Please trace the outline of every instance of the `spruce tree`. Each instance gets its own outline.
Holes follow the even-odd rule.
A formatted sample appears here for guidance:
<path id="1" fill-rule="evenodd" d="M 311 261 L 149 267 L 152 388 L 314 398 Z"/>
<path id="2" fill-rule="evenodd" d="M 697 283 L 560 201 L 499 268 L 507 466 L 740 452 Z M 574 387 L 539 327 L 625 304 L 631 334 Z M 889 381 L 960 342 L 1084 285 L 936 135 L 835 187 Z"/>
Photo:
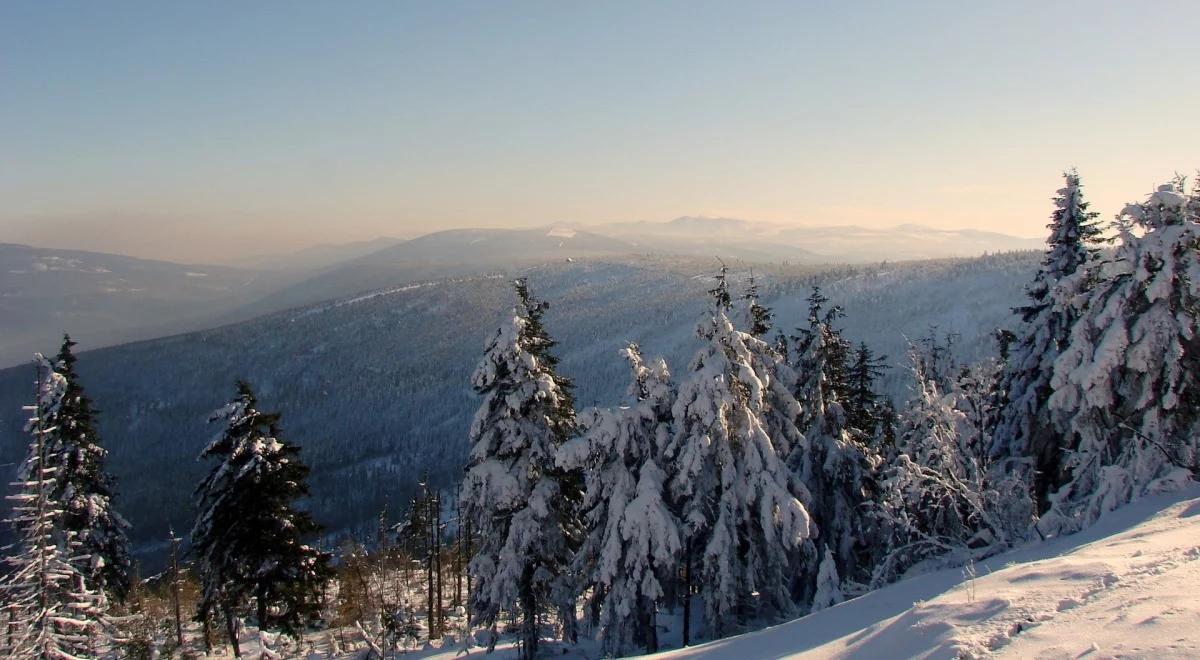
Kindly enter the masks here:
<path id="1" fill-rule="evenodd" d="M 1068 291 L 1059 286 L 1062 281 L 1087 266 L 1095 257 L 1097 243 L 1101 230 L 1096 220 L 1098 213 L 1089 210 L 1089 204 L 1083 199 L 1079 175 L 1073 171 L 1065 173 L 1065 186 L 1059 190 L 1049 228 L 1048 249 L 1035 279 L 1025 290 L 1029 303 L 1015 310 L 1022 318 L 1013 343 L 1007 346 L 1008 356 L 1003 386 L 1007 399 L 991 451 L 997 457 L 1031 461 L 1032 474 L 1029 478 L 1040 509 L 1045 509 L 1050 490 L 1057 485 L 1060 476 L 1061 434 L 1053 425 L 1047 403 L 1052 392 L 1051 379 L 1054 362 L 1064 349 L 1076 320 L 1077 312 L 1070 303 Z"/>
<path id="2" fill-rule="evenodd" d="M 895 457 L 883 475 L 877 504 L 882 527 L 891 537 L 884 543 L 888 551 L 875 567 L 872 582 L 877 585 L 894 579 L 910 566 L 937 557 L 949 564 L 988 556 L 1011 546 L 1028 526 L 1032 511 L 1021 479 L 991 470 L 986 443 L 973 416 L 981 405 L 945 379 L 940 370 L 948 368 L 948 346 L 934 340 L 923 347 L 912 346 L 911 359 L 916 395 L 901 416 Z"/>
<path id="3" fill-rule="evenodd" d="M 844 597 L 841 588 L 842 581 L 837 571 L 837 563 L 831 551 L 826 545 L 817 575 L 815 593 L 811 607 L 811 611 L 815 612 L 835 605 L 843 601 Z"/>
<path id="4" fill-rule="evenodd" d="M 0 648 L 6 657 L 59 659 L 94 656 L 111 651 L 111 624 L 106 617 L 107 601 L 103 592 L 89 584 L 90 559 L 74 531 L 65 526 L 63 505 L 55 496 L 59 466 L 56 461 L 52 438 L 56 430 L 53 421 L 67 395 L 69 384 L 47 359 L 38 354 L 35 359 L 37 374 L 35 404 L 27 409 L 32 412 L 26 428 L 32 437 L 28 454 L 18 474 L 17 494 L 7 497 L 13 504 L 11 521 L 18 541 L 8 548 L 7 571 L 0 584 L 6 619 L 6 631 L 0 638 Z"/>
<path id="5" fill-rule="evenodd" d="M 762 417 L 771 375 L 755 368 L 753 355 L 747 344 L 758 340 L 735 329 L 729 319 L 730 297 L 723 267 L 712 294 L 714 305 L 696 331 L 705 344 L 693 360 L 673 408 L 676 430 L 666 455 L 674 463 L 670 490 L 681 511 L 685 540 L 685 573 L 696 571 L 709 631 L 716 636 L 746 623 L 753 616 L 773 617 L 792 613 L 793 607 L 786 577 L 804 541 L 812 534 L 811 522 L 791 474 L 767 432 Z"/>
<path id="6" fill-rule="evenodd" d="M 321 588 L 331 576 L 328 556 L 303 542 L 321 530 L 308 513 L 295 508 L 296 500 L 306 496 L 308 468 L 298 459 L 299 448 L 282 440 L 278 414 L 258 411 L 256 397 L 248 384 L 239 380 L 234 400 L 212 414 L 209 421 L 224 423 L 224 428 L 202 451 L 201 458 L 214 458 L 219 461 L 197 488 L 197 516 L 190 538 L 202 587 L 197 617 L 203 619 L 218 608 L 223 612 L 230 641 L 238 655 L 237 618 L 252 600 L 261 629 L 277 629 L 296 637 L 319 613 Z"/>
<path id="7" fill-rule="evenodd" d="M 751 357 L 751 365 L 757 373 L 765 374 L 762 406 L 759 415 L 778 455 L 785 457 L 798 453 L 806 452 L 807 443 L 796 422 L 804 411 L 793 393 L 798 379 L 796 373 L 788 362 L 786 340 L 781 333 L 774 344 L 767 343 L 763 338 L 773 329 L 771 311 L 757 304 L 757 286 L 752 275 L 746 294 L 742 297 L 748 301 L 748 314 L 751 324 L 751 331 L 741 338 Z M 807 505 L 807 493 L 802 486 L 796 485 L 801 501 Z"/>
<path id="8" fill-rule="evenodd" d="M 849 427 L 857 431 L 862 439 L 870 441 L 880 435 L 880 426 L 883 421 L 885 400 L 876 390 L 875 382 L 883 375 L 886 365 L 886 356 L 877 356 L 864 341 L 853 353 L 853 360 L 848 370 L 848 381 L 849 396 L 844 405 Z"/>
<path id="9" fill-rule="evenodd" d="M 1048 497 L 1050 508 L 1038 525 L 1043 533 L 1070 531 L 1088 525 L 1100 515 L 1141 495 L 1177 488 L 1200 471 L 1200 345 L 1196 344 L 1200 331 L 1200 220 L 1196 195 L 1188 196 L 1180 178 L 1154 191 L 1145 202 L 1126 206 L 1118 225 L 1120 243 L 1111 256 L 1070 278 L 1062 288 L 1074 292 L 1072 313 L 1078 318 L 1062 353 L 1055 362 L 1050 406 L 1054 420 L 1067 433 L 1062 458 L 1062 486 Z"/>
<path id="10" fill-rule="evenodd" d="M 837 307 L 825 313 L 822 306 L 829 300 L 815 287 L 809 299 L 809 327 L 802 330 L 798 343 L 798 368 L 800 372 L 796 397 L 802 409 L 801 426 L 806 442 L 802 451 L 793 453 L 789 458 L 790 464 L 811 495 L 810 510 L 818 531 L 818 540 L 834 558 L 837 573 L 843 580 L 866 582 L 876 535 L 870 504 L 874 490 L 873 479 L 879 460 L 867 443 L 867 431 L 852 428 L 843 400 L 853 392 L 845 363 L 849 345 L 832 325 L 841 314 Z M 813 561 L 797 590 L 801 598 L 812 597 L 816 592 L 819 565 Z"/>
<path id="11" fill-rule="evenodd" d="M 55 363 L 55 370 L 66 379 L 66 390 L 60 405 L 49 422 L 55 429 L 48 439 L 51 452 L 50 460 L 56 463 L 56 482 L 53 498 L 62 503 L 64 509 L 63 522 L 67 530 L 74 532 L 84 554 L 90 556 L 90 564 L 87 568 L 90 584 L 105 591 L 112 599 L 123 601 L 130 587 L 129 574 L 130 563 L 127 531 L 130 526 L 112 507 L 114 479 L 104 470 L 108 451 L 101 445 L 95 425 L 96 410 L 79 381 L 75 368 L 77 360 L 71 349 L 77 344 L 66 335 Z"/>
<path id="12" fill-rule="evenodd" d="M 478 622 L 494 626 L 501 610 L 518 611 L 522 618 L 521 632 L 522 652 L 526 658 L 536 654 L 539 640 L 538 617 L 543 608 L 553 609 L 563 621 L 566 636 L 571 636 L 574 623 L 575 587 L 567 570 L 581 534 L 577 511 L 580 495 L 579 476 L 554 465 L 558 448 L 577 433 L 571 382 L 556 373 L 555 344 L 541 323 L 549 305 L 532 297 L 524 280 L 513 283 L 519 300 L 512 316 L 489 341 L 471 382 L 484 399 L 469 430 L 471 447 L 461 497 L 465 512 L 480 540 L 468 569 L 475 582 L 470 596 L 472 612 Z"/>
<path id="13" fill-rule="evenodd" d="M 432 485 L 427 471 L 417 485 L 417 493 L 411 502 L 408 519 L 399 528 L 409 560 L 422 562 L 425 566 L 426 616 L 428 637 L 430 641 L 440 638 L 443 618 L 442 605 L 442 590 L 440 564 L 440 551 L 443 528 L 440 494 Z"/>
<path id="14" fill-rule="evenodd" d="M 583 472 L 586 488 L 583 505 L 587 532 L 575 561 L 576 570 L 591 589 L 591 598 L 599 611 L 600 636 L 605 654 L 627 655 L 640 645 L 648 654 L 658 651 L 656 611 L 671 585 L 681 547 L 679 524 L 667 503 L 665 487 L 666 475 L 662 468 L 662 453 L 672 434 L 671 409 L 675 395 L 666 364 L 661 359 L 646 365 L 635 342 L 620 351 L 629 362 L 634 377 L 629 389 L 630 405 L 612 409 L 589 408 L 580 414 L 581 435 L 562 445 L 557 460 L 562 467 Z"/>
<path id="15" fill-rule="evenodd" d="M 747 304 L 747 312 L 749 319 L 749 335 L 762 340 L 772 328 L 772 310 L 762 305 L 759 300 L 759 289 L 756 278 L 751 270 L 746 291 L 743 297 Z"/>

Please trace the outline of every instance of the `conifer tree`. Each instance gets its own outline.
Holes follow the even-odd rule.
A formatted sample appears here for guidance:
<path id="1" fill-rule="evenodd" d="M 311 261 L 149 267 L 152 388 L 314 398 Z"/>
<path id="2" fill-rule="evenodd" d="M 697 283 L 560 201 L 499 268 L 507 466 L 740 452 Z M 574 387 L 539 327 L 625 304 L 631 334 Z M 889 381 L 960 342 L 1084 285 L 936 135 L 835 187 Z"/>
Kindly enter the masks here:
<path id="1" fill-rule="evenodd" d="M 955 408 L 963 414 L 964 432 L 967 438 L 963 443 L 964 451 L 984 465 L 1003 464 L 1001 460 L 995 460 L 991 453 L 1002 411 L 1004 396 L 1001 388 L 1002 364 L 994 358 L 986 358 L 976 363 L 960 367 L 958 375 L 951 385 L 951 392 L 955 395 L 954 402 Z"/>
<path id="2" fill-rule="evenodd" d="M 773 328 L 770 310 L 758 304 L 757 286 L 752 276 L 744 298 L 749 302 L 748 311 L 752 329 L 741 338 L 751 357 L 751 364 L 755 371 L 768 376 L 764 379 L 763 406 L 759 415 L 778 455 L 783 457 L 806 452 L 806 441 L 796 422 L 804 412 L 793 392 L 798 379 L 787 359 L 786 339 L 780 333 L 776 343 L 770 344 L 763 339 Z M 801 501 L 807 505 L 807 493 L 799 483 L 793 486 L 799 494 Z"/>
<path id="3" fill-rule="evenodd" d="M 672 495 L 681 511 L 686 547 L 700 552 L 694 567 L 688 551 L 684 570 L 690 575 L 695 568 L 710 633 L 718 636 L 757 615 L 769 617 L 789 614 L 793 609 L 786 576 L 805 540 L 812 534 L 811 521 L 784 460 L 778 453 L 761 418 L 772 375 L 755 368 L 748 342 L 759 341 L 735 329 L 729 320 L 730 298 L 723 268 L 711 293 L 715 304 L 696 332 L 706 344 L 696 355 L 673 408 L 676 430 L 666 455 L 673 461 Z"/>
<path id="4" fill-rule="evenodd" d="M 1199 472 L 1198 445 L 1200 441 L 1200 282 L 1200 220 L 1196 195 L 1186 195 L 1182 178 L 1160 187 L 1143 202 L 1125 207 L 1118 225 L 1120 244 L 1110 257 L 1073 276 L 1061 286 L 1074 293 L 1072 313 L 1078 316 L 1064 350 L 1055 362 L 1050 406 L 1054 420 L 1067 434 L 1062 455 L 1062 487 L 1048 497 L 1050 508 L 1038 525 L 1043 534 L 1074 530 L 1091 523 L 1096 517 L 1143 494 L 1177 488 Z"/>
<path id="5" fill-rule="evenodd" d="M 888 551 L 875 567 L 872 582 L 877 585 L 895 578 L 909 567 L 926 559 L 944 556 L 947 562 L 981 558 L 1010 547 L 1028 525 L 1032 506 L 1025 500 L 1026 488 L 1020 479 L 990 470 L 988 449 L 969 413 L 976 404 L 966 405 L 964 394 L 946 382 L 941 370 L 948 368 L 948 346 L 932 339 L 927 345 L 910 349 L 916 395 L 902 415 L 897 439 L 896 456 L 884 474 L 877 504 L 882 527 L 891 537 L 885 544 Z"/>
<path id="6" fill-rule="evenodd" d="M 237 617 L 252 600 L 261 629 L 278 629 L 294 637 L 319 614 L 321 588 L 331 576 L 328 556 L 303 542 L 321 530 L 308 513 L 295 509 L 295 501 L 307 495 L 308 468 L 298 459 L 299 448 L 282 440 L 278 414 L 258 411 L 256 397 L 248 384 L 239 380 L 235 399 L 211 415 L 210 422 L 224 422 L 224 427 L 203 450 L 201 458 L 217 458 L 219 462 L 197 488 L 197 516 L 190 539 L 202 585 L 198 619 L 219 608 L 224 615 L 227 632 L 236 655 L 241 653 L 237 643 Z"/>
<path id="7" fill-rule="evenodd" d="M 661 359 L 646 365 L 635 342 L 620 351 L 629 362 L 634 376 L 629 389 L 631 405 L 614 409 L 591 408 L 580 414 L 581 435 L 562 445 L 557 460 L 562 467 L 583 472 L 586 488 L 583 504 L 587 533 L 575 560 L 576 570 L 591 589 L 591 597 L 599 608 L 603 652 L 617 656 L 629 654 L 638 645 L 650 653 L 658 651 L 656 611 L 670 586 L 681 548 L 680 525 L 667 504 L 665 488 L 666 475 L 661 467 L 663 451 L 672 434 L 671 409 L 675 395 L 666 364 Z"/>
<path id="8" fill-rule="evenodd" d="M 762 305 L 759 300 L 759 289 L 756 279 L 751 271 L 746 291 L 743 297 L 747 304 L 747 311 L 749 319 L 749 335 L 762 340 L 772 328 L 772 310 Z"/>
<path id="9" fill-rule="evenodd" d="M 443 617 L 442 606 L 442 592 L 440 556 L 442 529 L 440 494 L 432 485 L 427 471 L 417 485 L 417 493 L 411 502 L 408 520 L 401 525 L 400 529 L 408 557 L 424 563 L 426 574 L 426 613 L 428 636 L 430 641 L 440 638 Z"/>
<path id="10" fill-rule="evenodd" d="M 61 503 L 64 509 L 63 522 L 65 528 L 75 533 L 83 553 L 91 557 L 87 570 L 90 584 L 105 591 L 111 598 L 122 602 L 129 589 L 129 570 L 130 564 L 127 532 L 129 525 L 112 507 L 114 479 L 104 470 L 107 451 L 101 444 L 95 425 L 95 411 L 76 374 L 75 367 L 77 360 L 71 349 L 77 344 L 66 335 L 55 363 L 55 370 L 65 378 L 67 387 L 61 403 L 49 422 L 55 429 L 48 439 L 51 454 L 47 457 L 56 467 L 56 483 L 52 498 Z"/>
<path id="11" fill-rule="evenodd" d="M 536 654 L 539 640 L 538 617 L 543 608 L 553 609 L 562 620 L 566 637 L 571 635 L 574 624 L 575 587 L 568 569 L 581 535 L 577 509 L 581 495 L 579 476 L 558 468 L 554 462 L 559 447 L 576 433 L 571 382 L 556 373 L 557 360 L 552 352 L 555 344 L 543 326 L 542 318 L 549 305 L 532 297 L 524 280 L 513 283 L 519 300 L 511 318 L 490 338 L 471 382 L 484 399 L 471 426 L 469 462 L 460 500 L 480 540 L 468 569 L 474 581 L 470 607 L 478 622 L 493 626 L 502 610 L 518 611 L 522 618 L 521 632 L 522 652 L 526 658 Z"/>
<path id="12" fill-rule="evenodd" d="M 883 374 L 886 367 L 886 357 L 876 355 L 864 341 L 853 353 L 853 360 L 848 370 L 848 381 L 849 396 L 844 405 L 846 412 L 848 426 L 860 433 L 860 438 L 869 441 L 877 437 L 880 432 L 879 426 L 883 420 L 883 412 L 884 398 L 875 390 L 875 383 Z"/>
<path id="13" fill-rule="evenodd" d="M 843 397 L 852 390 L 845 365 L 848 344 L 831 324 L 841 315 L 838 307 L 824 313 L 823 306 L 829 300 L 815 287 L 809 299 L 809 327 L 802 330 L 798 341 L 800 377 L 796 397 L 803 412 L 800 426 L 806 440 L 803 452 L 793 452 L 788 461 L 811 495 L 810 510 L 816 525 L 819 541 L 834 558 L 837 573 L 842 579 L 865 582 L 876 534 L 872 520 L 873 475 L 879 461 L 866 442 L 867 432 L 851 428 Z M 798 589 L 802 598 L 816 594 L 819 565 L 813 562 Z"/>
<path id="14" fill-rule="evenodd" d="M 843 601 L 844 597 L 841 590 L 841 580 L 837 571 L 837 563 L 830 548 L 825 547 L 822 560 L 817 575 L 817 584 L 811 608 L 813 612 L 828 608 Z"/>
<path id="15" fill-rule="evenodd" d="M 1098 213 L 1089 210 L 1089 205 L 1083 198 L 1079 175 L 1072 171 L 1064 174 L 1066 185 L 1059 190 L 1049 228 L 1048 249 L 1035 279 L 1025 290 L 1029 303 L 1015 310 L 1022 318 L 1014 343 L 1009 345 L 1003 389 L 1008 395 L 991 452 L 998 457 L 1032 460 L 1031 484 L 1041 510 L 1046 507 L 1048 493 L 1059 482 L 1061 433 L 1053 425 L 1047 403 L 1052 391 L 1050 380 L 1054 362 L 1063 350 L 1069 338 L 1077 314 L 1060 282 L 1088 266 L 1095 256 L 1097 243 L 1101 230 L 1096 220 Z"/>
<path id="16" fill-rule="evenodd" d="M 5 561 L 8 570 L 0 584 L 7 621 L 5 634 L 0 639 L 0 648 L 6 657 L 60 659 L 95 656 L 111 650 L 111 624 L 106 617 L 107 601 L 102 590 L 95 589 L 88 581 L 89 559 L 74 531 L 65 527 L 63 505 L 55 497 L 59 467 L 53 459 L 55 455 L 51 439 L 56 430 L 53 420 L 68 393 L 68 382 L 42 354 L 35 357 L 37 380 L 35 402 L 26 429 L 32 436 L 29 452 L 18 474 L 17 494 L 7 497 L 13 502 L 12 517 L 17 539 Z"/>

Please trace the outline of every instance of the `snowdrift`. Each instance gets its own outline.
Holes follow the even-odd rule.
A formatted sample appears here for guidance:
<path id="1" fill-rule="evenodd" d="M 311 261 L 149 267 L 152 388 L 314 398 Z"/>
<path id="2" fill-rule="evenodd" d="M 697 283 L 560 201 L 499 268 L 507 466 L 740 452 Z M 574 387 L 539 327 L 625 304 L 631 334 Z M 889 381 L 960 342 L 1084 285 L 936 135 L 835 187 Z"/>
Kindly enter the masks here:
<path id="1" fill-rule="evenodd" d="M 685 649 L 658 654 L 654 658 L 727 658 L 745 660 L 785 658 L 968 658 L 989 656 L 1019 658 L 1106 658 L 1111 657 L 1200 658 L 1200 530 L 1200 486 L 1181 493 L 1146 498 L 1104 516 L 1096 525 L 1078 534 L 1031 545 L 991 558 L 970 568 L 945 570 L 907 579 L 848 602 L 778 626 Z"/>

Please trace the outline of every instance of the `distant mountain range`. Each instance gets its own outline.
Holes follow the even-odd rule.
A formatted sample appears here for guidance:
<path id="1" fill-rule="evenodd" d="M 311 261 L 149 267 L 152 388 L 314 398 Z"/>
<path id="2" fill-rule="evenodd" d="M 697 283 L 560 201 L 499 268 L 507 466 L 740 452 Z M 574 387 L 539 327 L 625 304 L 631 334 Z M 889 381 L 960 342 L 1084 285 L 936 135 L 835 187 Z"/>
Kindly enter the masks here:
<path id="1" fill-rule="evenodd" d="M 641 248 L 676 254 L 709 254 L 755 260 L 801 263 L 859 263 L 973 256 L 989 253 L 1044 248 L 1043 241 L 969 229 L 945 230 L 910 224 L 879 228 L 852 226 L 797 226 L 719 217 L 684 216 L 664 223 L 646 222 L 618 223 L 591 228 L 596 231 L 621 238 Z"/>
<path id="2" fill-rule="evenodd" d="M 373 253 L 403 242 L 404 238 L 380 237 L 372 240 L 335 244 L 323 244 L 288 253 L 266 254 L 229 260 L 224 265 L 245 269 L 281 271 L 316 271 Z"/>
<path id="3" fill-rule="evenodd" d="M 93 252 L 40 248 L 14 244 L 0 244 L 0 366 L 27 360 L 35 350 L 44 352 L 56 349 L 64 332 L 75 334 L 87 348 L 154 337 L 204 327 L 209 323 L 249 318 L 231 314 L 240 308 L 269 294 L 290 282 L 287 276 L 219 266 L 181 264 Z"/>
<path id="4" fill-rule="evenodd" d="M 972 230 L 939 230 L 912 224 L 880 229 L 857 227 L 799 227 L 721 217 L 685 216 L 666 222 L 632 222 L 590 226 L 558 225 L 533 229 L 460 229 L 436 232 L 408 240 L 387 238 L 336 245 L 322 245 L 295 252 L 254 257 L 219 266 L 188 265 L 100 253 L 0 244 L 0 366 L 24 361 L 35 350 L 51 350 L 65 331 L 77 336 L 90 348 L 222 325 L 293 307 L 425 279 L 473 275 L 558 261 L 636 255 L 737 259 L 749 262 L 804 265 L 878 262 L 979 255 L 984 253 L 1042 248 L 1041 241 Z"/>

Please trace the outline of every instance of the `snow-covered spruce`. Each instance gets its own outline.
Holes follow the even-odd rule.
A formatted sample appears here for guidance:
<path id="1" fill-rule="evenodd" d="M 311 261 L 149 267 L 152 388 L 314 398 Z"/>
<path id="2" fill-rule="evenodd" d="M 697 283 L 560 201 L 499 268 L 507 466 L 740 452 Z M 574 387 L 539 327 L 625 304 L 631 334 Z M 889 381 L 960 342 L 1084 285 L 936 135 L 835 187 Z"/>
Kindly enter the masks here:
<path id="1" fill-rule="evenodd" d="M 460 502 L 481 540 L 468 568 L 473 577 L 472 611 L 478 622 L 493 626 L 502 610 L 519 612 L 522 618 L 522 651 L 528 658 L 536 654 L 539 638 L 538 617 L 544 607 L 558 613 L 568 640 L 574 635 L 576 588 L 568 569 L 580 535 L 577 509 L 581 495 L 580 477 L 554 465 L 559 447 L 576 433 L 571 383 L 555 373 L 554 343 L 541 323 L 548 304 L 532 298 L 523 279 L 513 283 L 519 300 L 511 318 L 489 341 L 471 382 L 484 399 L 470 428 L 471 447 Z"/>
<path id="2" fill-rule="evenodd" d="M 1051 509 L 1038 524 L 1043 533 L 1070 531 L 1086 526 L 1102 514 L 1145 494 L 1177 488 L 1197 474 L 1200 428 L 1200 218 L 1196 191 L 1189 197 L 1181 179 L 1159 187 L 1145 202 L 1126 206 L 1118 223 L 1120 243 L 1111 256 L 1061 283 L 1059 295 L 1068 296 L 1078 321 L 1072 328 L 1068 346 L 1055 362 L 1050 404 L 1055 420 L 1069 435 L 1062 462 L 1063 486 L 1050 496 Z"/>
<path id="3" fill-rule="evenodd" d="M 870 577 L 870 568 L 881 544 L 870 504 L 874 493 L 874 475 L 880 460 L 865 442 L 875 431 L 851 428 L 840 398 L 849 392 L 846 359 L 850 352 L 849 345 L 832 325 L 841 312 L 835 307 L 824 313 L 823 306 L 828 300 L 815 287 L 809 299 L 809 327 L 802 329 L 797 340 L 799 379 L 796 386 L 805 441 L 790 451 L 789 463 L 811 495 L 807 504 L 817 528 L 817 543 L 834 558 L 836 575 L 861 587 L 853 589 L 860 592 Z M 804 569 L 804 578 L 798 589 L 802 602 L 815 597 L 820 588 L 820 563 L 814 560 Z"/>
<path id="4" fill-rule="evenodd" d="M 1025 478 L 1031 483 L 1040 508 L 1045 509 L 1048 493 L 1060 482 L 1061 432 L 1053 424 L 1047 403 L 1052 392 L 1051 383 L 1054 362 L 1068 343 L 1078 311 L 1070 302 L 1067 290 L 1058 283 L 1090 265 L 1096 254 L 1096 246 L 1101 230 L 1096 220 L 1098 213 L 1092 212 L 1083 197 L 1079 175 L 1072 171 L 1065 173 L 1065 186 L 1059 190 L 1049 228 L 1048 249 L 1035 279 L 1027 288 L 1028 304 L 1016 310 L 1022 321 L 1010 346 L 1003 386 L 1007 399 L 991 451 L 997 457 L 1014 459 L 1013 468 L 1031 460 Z"/>
<path id="5" fill-rule="evenodd" d="M 105 591 L 110 598 L 123 601 L 130 587 L 129 574 L 130 564 L 127 532 L 130 526 L 112 506 L 114 479 L 104 470 L 108 451 L 101 445 L 95 425 L 95 411 L 75 372 L 76 359 L 71 349 L 75 343 L 66 335 L 54 365 L 55 370 L 65 378 L 66 388 L 61 404 L 51 416 L 49 425 L 55 429 L 48 435 L 48 459 L 56 468 L 53 498 L 64 507 L 63 523 L 65 528 L 75 533 L 83 553 L 90 557 L 87 571 L 92 585 Z"/>
<path id="6" fill-rule="evenodd" d="M 587 532 L 575 560 L 575 570 L 590 589 L 590 609 L 598 611 L 603 652 L 617 656 L 629 654 L 640 646 L 650 653 L 658 651 L 656 612 L 678 567 L 681 539 L 679 525 L 665 498 L 666 473 L 660 468 L 662 452 L 672 435 L 671 407 L 676 397 L 665 362 L 660 359 L 646 365 L 636 344 L 632 343 L 620 352 L 629 362 L 634 380 L 629 389 L 630 405 L 611 409 L 588 408 L 579 415 L 580 436 L 565 443 L 558 453 L 558 464 L 565 469 L 582 471 L 586 488 L 582 506 Z"/>
<path id="7" fill-rule="evenodd" d="M 793 392 L 798 379 L 783 350 L 785 342 L 770 345 L 763 338 L 773 329 L 771 311 L 759 304 L 756 280 L 751 276 L 746 293 L 743 297 L 747 305 L 746 313 L 751 324 L 751 332 L 742 334 L 741 338 L 751 358 L 751 366 L 756 373 L 767 375 L 763 380 L 762 405 L 759 416 L 777 454 L 784 458 L 795 453 L 801 454 L 807 451 L 807 443 L 797 423 L 804 411 Z M 793 486 L 800 495 L 801 502 L 807 505 L 807 494 L 801 483 Z"/>
<path id="8" fill-rule="evenodd" d="M 28 455 L 19 472 L 15 495 L 9 496 L 17 542 L 7 549 L 7 571 L 0 585 L 4 605 L 5 631 L 0 637 L 0 649 L 5 657 L 60 659 L 98 657 L 112 651 L 111 624 L 106 617 L 107 601 L 103 591 L 92 587 L 88 579 L 89 560 L 75 532 L 65 527 L 63 506 L 55 497 L 57 466 L 49 459 L 52 453 L 51 438 L 56 430 L 52 422 L 69 390 L 67 380 L 39 353 L 35 359 L 37 377 L 35 402 L 26 429 L 32 436 Z"/>
<path id="9" fill-rule="evenodd" d="M 841 589 L 841 579 L 838 575 L 836 561 L 831 550 L 825 547 L 819 567 L 815 592 L 810 610 L 814 612 L 822 610 L 842 602 L 844 598 Z"/>
<path id="10" fill-rule="evenodd" d="M 697 584 L 710 634 L 717 637 L 750 621 L 751 617 L 782 617 L 794 611 L 786 575 L 803 543 L 812 533 L 811 521 L 783 457 L 778 454 L 761 418 L 772 375 L 756 369 L 748 343 L 759 341 L 735 329 L 729 319 L 730 297 L 722 268 L 710 314 L 699 324 L 697 332 L 706 344 L 694 358 L 674 404 L 675 435 L 666 452 L 674 471 L 668 487 L 682 514 L 685 542 L 685 575 L 697 574 Z"/>
<path id="11" fill-rule="evenodd" d="M 259 412 L 255 396 L 247 383 L 239 381 L 235 398 L 210 416 L 210 422 L 221 422 L 225 426 L 207 445 L 200 457 L 220 460 L 197 488 L 197 516 L 190 538 L 202 591 L 196 616 L 206 622 L 220 609 L 233 651 L 238 654 L 237 621 L 253 600 L 259 628 L 280 630 L 294 636 L 318 615 L 320 589 L 330 575 L 329 556 L 303 542 L 321 530 L 308 513 L 294 508 L 295 501 L 307 495 L 307 468 L 298 459 L 299 448 L 280 439 L 279 414 Z"/>
<path id="12" fill-rule="evenodd" d="M 931 560 L 950 563 L 988 556 L 1007 548 L 1022 536 L 1032 513 L 1023 480 L 990 469 L 985 437 L 980 437 L 979 403 L 928 369 L 941 363 L 914 345 L 911 360 L 917 394 L 902 415 L 897 441 L 897 455 L 881 479 L 878 509 L 883 528 L 890 536 L 888 551 L 875 566 L 872 581 L 875 586 L 894 580 L 915 565 Z"/>
<path id="13" fill-rule="evenodd" d="M 759 288 L 757 280 L 751 270 L 748 280 L 747 287 L 742 299 L 746 302 L 746 311 L 749 323 L 749 334 L 756 338 L 763 339 L 772 328 L 772 310 L 761 304 L 759 296 Z"/>

